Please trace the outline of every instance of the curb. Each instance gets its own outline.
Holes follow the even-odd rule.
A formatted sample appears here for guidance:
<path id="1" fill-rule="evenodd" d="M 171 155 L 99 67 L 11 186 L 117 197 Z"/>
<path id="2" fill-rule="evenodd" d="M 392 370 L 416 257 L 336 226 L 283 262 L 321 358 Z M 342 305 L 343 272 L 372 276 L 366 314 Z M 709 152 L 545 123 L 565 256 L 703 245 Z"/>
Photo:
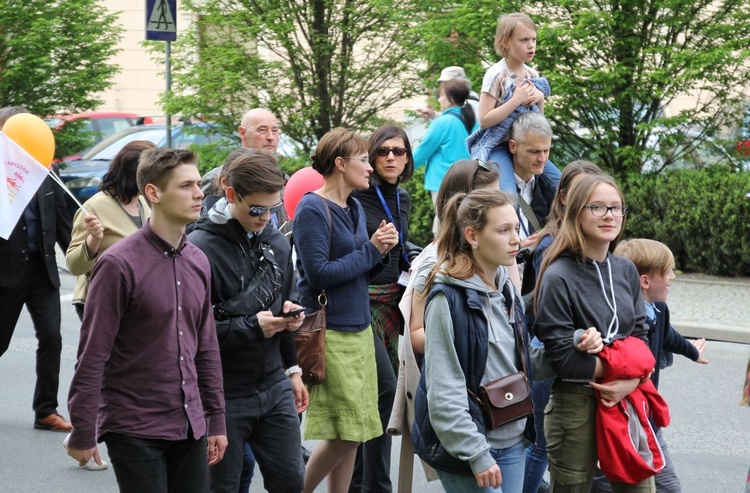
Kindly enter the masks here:
<path id="1" fill-rule="evenodd" d="M 687 338 L 703 338 L 710 340 L 746 344 L 750 344 L 750 328 L 730 325 L 723 325 L 707 324 L 678 321 L 673 321 L 672 324 L 679 333 Z"/>

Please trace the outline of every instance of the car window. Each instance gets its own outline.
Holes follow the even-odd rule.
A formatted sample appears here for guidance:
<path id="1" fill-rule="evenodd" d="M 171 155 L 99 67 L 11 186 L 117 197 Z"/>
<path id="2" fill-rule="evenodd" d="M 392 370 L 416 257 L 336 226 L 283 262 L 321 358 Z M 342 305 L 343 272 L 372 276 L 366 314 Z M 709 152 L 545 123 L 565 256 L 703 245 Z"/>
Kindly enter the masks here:
<path id="1" fill-rule="evenodd" d="M 81 119 L 83 122 L 82 126 L 82 130 L 88 132 L 92 132 L 96 131 L 92 120 L 88 118 L 84 118 L 86 119 Z"/>
<path id="2" fill-rule="evenodd" d="M 197 145 L 201 145 L 209 143 L 209 137 L 205 134 L 203 129 L 184 128 L 184 127 L 173 133 L 172 147 L 178 149 L 186 149 L 193 144 Z M 166 141 L 159 143 L 162 146 L 166 145 Z"/>
<path id="3" fill-rule="evenodd" d="M 120 117 L 111 117 L 109 118 L 102 118 L 96 119 L 96 124 L 98 127 L 97 131 L 101 133 L 103 139 L 110 136 L 133 125 L 134 121 L 128 118 Z"/>
<path id="4" fill-rule="evenodd" d="M 128 133 L 120 138 L 115 140 L 103 147 L 92 149 L 92 152 L 84 156 L 83 159 L 92 160 L 110 160 L 128 143 L 137 140 L 144 140 L 152 142 L 156 144 L 160 142 L 165 136 L 165 131 L 162 127 L 161 129 L 145 129 L 141 131 Z"/>

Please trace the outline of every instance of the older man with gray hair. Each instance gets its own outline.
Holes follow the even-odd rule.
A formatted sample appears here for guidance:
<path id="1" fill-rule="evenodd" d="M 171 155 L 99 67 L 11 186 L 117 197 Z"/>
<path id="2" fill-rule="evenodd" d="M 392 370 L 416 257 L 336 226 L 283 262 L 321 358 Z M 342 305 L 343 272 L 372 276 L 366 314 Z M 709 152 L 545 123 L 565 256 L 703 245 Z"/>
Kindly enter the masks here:
<path id="1" fill-rule="evenodd" d="M 541 177 L 549 156 L 552 140 L 552 130 L 550 124 L 544 116 L 538 113 L 529 112 L 520 115 L 514 122 L 510 131 L 509 149 L 512 156 L 514 173 L 515 191 L 518 195 L 518 204 L 517 211 L 521 228 L 520 235 L 523 247 L 528 246 L 536 240 L 536 233 L 544 226 L 552 204 L 555 191 L 555 184 Z"/>

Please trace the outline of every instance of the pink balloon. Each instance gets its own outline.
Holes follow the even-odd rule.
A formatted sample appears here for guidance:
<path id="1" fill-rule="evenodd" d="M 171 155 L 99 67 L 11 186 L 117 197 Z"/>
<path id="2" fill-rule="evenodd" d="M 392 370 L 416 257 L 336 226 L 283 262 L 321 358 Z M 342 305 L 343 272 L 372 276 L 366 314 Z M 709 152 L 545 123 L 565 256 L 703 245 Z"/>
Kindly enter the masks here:
<path id="1" fill-rule="evenodd" d="M 284 191 L 284 205 L 289 219 L 294 219 L 296 208 L 305 193 L 316 190 L 322 187 L 324 183 L 324 177 L 311 167 L 306 167 L 297 171 L 291 176 L 286 185 Z"/>

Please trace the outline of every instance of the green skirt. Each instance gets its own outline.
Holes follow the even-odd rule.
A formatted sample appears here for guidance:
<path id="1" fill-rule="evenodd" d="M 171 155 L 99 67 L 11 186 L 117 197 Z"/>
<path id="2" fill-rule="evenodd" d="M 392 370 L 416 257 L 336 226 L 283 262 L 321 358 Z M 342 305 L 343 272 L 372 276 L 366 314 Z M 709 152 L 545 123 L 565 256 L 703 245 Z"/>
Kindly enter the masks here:
<path id="1" fill-rule="evenodd" d="M 381 435 L 383 430 L 378 411 L 378 392 L 373 333 L 370 327 L 360 332 L 349 332 L 329 330 L 326 333 L 326 380 L 321 384 L 309 388 L 309 401 L 304 432 L 306 440 L 323 440 L 336 439 L 359 442 L 364 442 Z"/>

